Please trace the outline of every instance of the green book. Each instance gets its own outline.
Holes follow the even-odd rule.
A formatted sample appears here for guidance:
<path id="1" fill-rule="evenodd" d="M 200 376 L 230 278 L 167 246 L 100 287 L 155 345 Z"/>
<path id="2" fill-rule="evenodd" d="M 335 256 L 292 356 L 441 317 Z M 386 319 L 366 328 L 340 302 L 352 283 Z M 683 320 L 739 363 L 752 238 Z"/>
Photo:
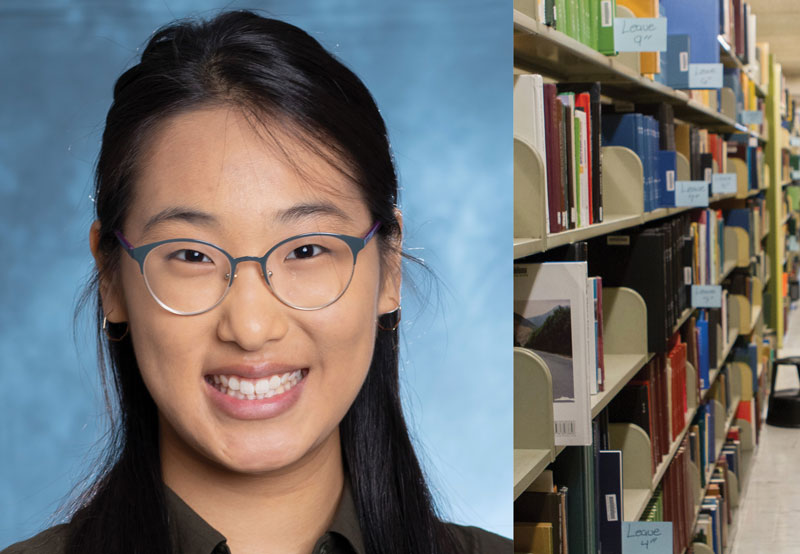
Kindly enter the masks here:
<path id="1" fill-rule="evenodd" d="M 567 0 L 554 0 L 554 12 L 553 12 L 555 24 L 555 28 L 565 34 L 568 34 L 567 2 Z"/>
<path id="2" fill-rule="evenodd" d="M 578 0 L 579 4 L 579 8 L 581 31 L 581 42 L 590 47 L 596 49 L 592 44 L 592 40 L 591 15 L 589 7 L 593 0 Z"/>
<path id="3" fill-rule="evenodd" d="M 615 48 L 614 35 L 614 31 L 616 8 L 616 0 L 591 0 L 595 5 L 598 10 L 597 27 L 597 50 L 601 53 L 607 55 L 615 55 L 618 53 Z"/>
<path id="4" fill-rule="evenodd" d="M 579 21 L 580 15 L 578 5 L 578 0 L 567 0 L 567 12 L 566 16 L 568 21 L 568 35 L 573 38 L 580 41 L 580 28 Z"/>

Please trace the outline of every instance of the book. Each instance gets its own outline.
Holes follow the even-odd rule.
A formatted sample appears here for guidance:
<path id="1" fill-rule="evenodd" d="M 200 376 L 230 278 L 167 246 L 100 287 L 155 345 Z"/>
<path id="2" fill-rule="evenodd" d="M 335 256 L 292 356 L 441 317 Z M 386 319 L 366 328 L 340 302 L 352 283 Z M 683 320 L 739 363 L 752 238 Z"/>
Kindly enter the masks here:
<path id="1" fill-rule="evenodd" d="M 688 35 L 690 39 L 690 63 L 720 63 L 720 48 L 717 38 L 720 28 L 720 3 L 716 0 L 709 0 L 698 2 L 694 0 L 660 0 L 660 5 L 668 22 L 668 31 L 670 35 Z"/>
<path id="2" fill-rule="evenodd" d="M 554 550 L 553 539 L 554 530 L 552 524 L 548 523 L 515 523 L 514 528 L 514 544 L 515 552 L 527 552 L 541 554 L 553 554 L 560 551 Z"/>
<path id="3" fill-rule="evenodd" d="M 549 525 L 552 530 L 550 538 L 553 552 L 558 553 L 562 551 L 566 539 L 562 534 L 566 518 L 564 498 L 562 492 L 529 492 L 525 491 L 514 501 L 514 517 L 515 525 L 526 524 L 532 526 L 543 523 Z M 517 537 L 515 533 L 515 548 L 519 548 L 516 541 Z"/>
<path id="4" fill-rule="evenodd" d="M 600 450 L 599 455 L 599 487 L 598 496 L 600 500 L 599 522 L 600 536 L 600 550 L 602 554 L 617 554 L 622 552 L 623 491 L 622 450 Z"/>
<path id="5" fill-rule="evenodd" d="M 587 297 L 588 285 L 587 266 L 586 262 L 561 262 L 537 264 L 517 264 L 514 268 L 514 345 L 531 349 L 544 359 L 551 373 L 553 386 L 555 437 L 556 445 L 591 445 L 591 407 L 589 386 L 591 375 L 595 373 L 595 367 L 589 365 L 590 355 L 588 351 L 587 322 L 594 318 L 588 308 L 593 300 Z"/>

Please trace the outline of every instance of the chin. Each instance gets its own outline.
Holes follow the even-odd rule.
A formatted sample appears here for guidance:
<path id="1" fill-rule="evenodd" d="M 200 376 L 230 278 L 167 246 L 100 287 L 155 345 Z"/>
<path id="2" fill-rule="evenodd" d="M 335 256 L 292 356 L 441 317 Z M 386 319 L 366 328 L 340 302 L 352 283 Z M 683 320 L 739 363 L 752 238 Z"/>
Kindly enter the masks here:
<path id="1" fill-rule="evenodd" d="M 238 473 L 254 475 L 289 470 L 300 467 L 306 462 L 330 450 L 326 445 L 335 446 L 336 454 L 340 455 L 338 445 L 338 433 L 332 433 L 328 438 L 316 442 L 303 440 L 297 436 L 289 438 L 281 439 L 275 437 L 258 439 L 252 438 L 247 442 L 229 446 L 221 459 L 223 465 L 228 469 Z"/>

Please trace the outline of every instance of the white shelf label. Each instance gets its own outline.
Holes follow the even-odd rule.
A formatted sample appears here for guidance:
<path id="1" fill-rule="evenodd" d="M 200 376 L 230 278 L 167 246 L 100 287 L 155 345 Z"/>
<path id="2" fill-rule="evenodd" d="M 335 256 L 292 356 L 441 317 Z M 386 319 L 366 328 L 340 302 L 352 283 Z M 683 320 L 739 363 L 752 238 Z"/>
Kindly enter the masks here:
<path id="1" fill-rule="evenodd" d="M 623 535 L 622 554 L 673 554 L 673 522 L 623 522 L 622 535 Z"/>
<path id="2" fill-rule="evenodd" d="M 752 110 L 748 111 L 744 111 L 740 113 L 740 119 L 742 124 L 747 125 L 755 124 L 756 125 L 761 125 L 763 122 L 763 112 L 758 110 Z"/>
<path id="3" fill-rule="evenodd" d="M 717 173 L 712 175 L 712 194 L 735 194 L 737 191 L 737 175 L 734 173 L 724 173 L 726 174 Z"/>
<path id="4" fill-rule="evenodd" d="M 719 285 L 692 285 L 691 290 L 691 304 L 693 308 L 722 308 L 722 287 Z"/>
<path id="5" fill-rule="evenodd" d="M 675 205 L 679 207 L 707 207 L 709 199 L 708 196 L 708 182 L 704 181 L 676 181 L 675 186 Z"/>
<path id="6" fill-rule="evenodd" d="M 723 66 L 721 63 L 715 64 L 695 64 L 689 64 L 689 89 L 720 89 L 723 85 Z"/>
<path id="7" fill-rule="evenodd" d="M 793 181 L 796 180 L 800 180 L 800 171 L 794 170 L 791 173 L 791 178 Z"/>
<path id="8" fill-rule="evenodd" d="M 800 146 L 800 137 L 791 137 L 790 140 L 790 146 L 795 147 L 796 147 Z"/>
<path id="9" fill-rule="evenodd" d="M 616 50 L 623 52 L 665 52 L 667 48 L 667 18 L 621 18 L 617 17 L 615 21 L 614 34 Z"/>

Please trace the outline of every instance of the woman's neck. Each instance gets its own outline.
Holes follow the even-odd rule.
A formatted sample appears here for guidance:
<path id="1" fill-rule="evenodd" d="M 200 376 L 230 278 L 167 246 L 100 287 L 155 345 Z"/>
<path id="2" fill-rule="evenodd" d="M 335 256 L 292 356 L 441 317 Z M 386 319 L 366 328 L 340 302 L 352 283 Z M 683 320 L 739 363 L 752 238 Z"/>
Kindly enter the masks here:
<path id="1" fill-rule="evenodd" d="M 164 482 L 210 525 L 225 536 L 232 554 L 310 554 L 317 539 L 326 531 L 332 520 L 341 496 L 344 478 L 338 429 L 321 445 L 292 467 L 265 474 L 245 474 L 233 472 L 200 456 L 195 450 L 173 435 L 171 430 L 162 425 L 161 446 L 162 471 Z"/>

